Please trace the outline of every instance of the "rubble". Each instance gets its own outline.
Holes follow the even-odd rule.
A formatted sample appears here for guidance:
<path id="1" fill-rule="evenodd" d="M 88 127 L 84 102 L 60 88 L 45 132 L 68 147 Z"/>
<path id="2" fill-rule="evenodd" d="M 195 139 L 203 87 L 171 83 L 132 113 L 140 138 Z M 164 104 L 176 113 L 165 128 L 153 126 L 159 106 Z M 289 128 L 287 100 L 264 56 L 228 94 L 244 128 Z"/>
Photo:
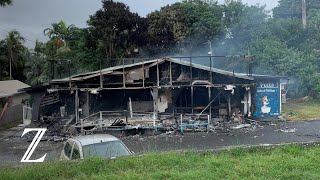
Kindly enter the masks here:
<path id="1" fill-rule="evenodd" d="M 242 124 L 238 125 L 230 128 L 235 130 L 238 129 L 247 128 L 251 127 L 251 124 Z"/>
<path id="2" fill-rule="evenodd" d="M 55 114 L 52 116 L 44 116 L 38 121 L 32 121 L 30 125 L 26 126 L 29 128 L 46 128 L 47 130 L 45 136 L 40 140 L 43 141 L 48 141 L 61 142 L 65 140 L 70 136 L 76 133 L 69 130 L 73 127 L 71 125 L 74 120 L 74 116 L 71 116 L 62 118 L 60 114 Z M 33 132 L 27 134 L 23 137 L 28 141 L 32 141 L 34 136 Z"/>
<path id="3" fill-rule="evenodd" d="M 280 129 L 281 132 L 290 133 L 294 133 L 298 130 L 295 128 L 291 129 L 284 129 L 286 130 Z"/>

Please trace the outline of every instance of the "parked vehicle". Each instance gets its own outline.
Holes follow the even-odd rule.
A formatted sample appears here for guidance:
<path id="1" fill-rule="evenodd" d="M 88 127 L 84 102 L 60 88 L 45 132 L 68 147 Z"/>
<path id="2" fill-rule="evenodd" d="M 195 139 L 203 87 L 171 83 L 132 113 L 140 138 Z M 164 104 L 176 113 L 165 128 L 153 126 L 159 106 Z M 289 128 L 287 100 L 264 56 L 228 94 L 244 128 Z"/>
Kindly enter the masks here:
<path id="1" fill-rule="evenodd" d="M 104 134 L 99 135 L 94 135 L 80 136 L 68 139 L 65 143 L 62 151 L 60 156 L 61 160 L 66 160 L 85 159 L 91 157 L 98 157 L 106 159 L 111 159 L 122 156 L 128 156 L 134 154 L 126 146 L 122 141 L 115 137 L 110 135 Z"/>

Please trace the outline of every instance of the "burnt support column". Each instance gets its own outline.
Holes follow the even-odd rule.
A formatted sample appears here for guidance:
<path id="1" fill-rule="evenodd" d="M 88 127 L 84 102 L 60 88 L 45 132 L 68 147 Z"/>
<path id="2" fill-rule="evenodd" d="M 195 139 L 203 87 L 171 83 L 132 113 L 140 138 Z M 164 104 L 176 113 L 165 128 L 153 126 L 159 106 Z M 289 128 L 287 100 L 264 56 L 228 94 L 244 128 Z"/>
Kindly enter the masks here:
<path id="1" fill-rule="evenodd" d="M 145 71 L 144 64 L 142 64 L 142 68 L 143 82 L 143 89 L 145 86 Z"/>
<path id="2" fill-rule="evenodd" d="M 244 106 L 243 105 L 244 109 L 243 110 L 244 116 L 247 116 L 248 114 L 248 91 L 246 91 L 244 95 L 244 100 L 242 102 Z"/>
<path id="3" fill-rule="evenodd" d="M 161 86 L 160 85 L 160 77 L 159 66 L 159 62 L 157 58 L 157 87 Z"/>
<path id="4" fill-rule="evenodd" d="M 208 99 L 209 99 L 208 103 L 210 103 L 212 101 L 211 98 L 211 87 L 208 87 Z M 209 119 L 211 122 L 212 116 L 212 102 L 209 107 Z"/>
<path id="5" fill-rule="evenodd" d="M 158 106 L 158 94 L 159 96 L 158 90 L 159 92 L 158 88 L 152 88 L 151 93 L 153 98 L 154 112 L 154 119 L 158 119 L 158 111 L 159 113 Z"/>
<path id="6" fill-rule="evenodd" d="M 210 78 L 210 83 L 213 84 L 212 70 L 212 58 L 210 55 L 210 74 L 209 72 Z"/>
<path id="7" fill-rule="evenodd" d="M 100 71 L 100 79 L 99 77 L 100 83 L 100 89 L 103 89 L 103 76 L 101 70 Z"/>
<path id="8" fill-rule="evenodd" d="M 229 94 L 228 97 L 228 115 L 230 119 L 232 115 L 231 99 L 231 94 Z"/>
<path id="9" fill-rule="evenodd" d="M 251 108 L 252 110 L 251 106 L 252 108 L 252 98 L 251 89 L 249 86 L 247 93 L 248 91 L 248 117 L 251 117 L 252 115 Z"/>
<path id="10" fill-rule="evenodd" d="M 76 89 L 75 92 L 75 115 L 76 123 L 80 122 L 79 121 L 79 100 L 78 93 L 78 89 Z"/>
<path id="11" fill-rule="evenodd" d="M 172 113 L 174 116 L 175 112 L 175 99 L 176 101 L 175 96 L 175 89 L 174 88 L 170 89 L 172 90 L 172 98 L 171 96 L 172 102 Z"/>
<path id="12" fill-rule="evenodd" d="M 190 57 L 190 84 L 192 87 L 193 79 L 193 70 L 192 57 Z"/>
<path id="13" fill-rule="evenodd" d="M 40 107 L 42 99 L 44 98 L 46 93 L 44 92 L 46 91 L 44 91 L 40 93 L 36 93 L 32 96 L 34 96 L 34 100 L 32 106 L 32 120 L 34 120 L 38 121 L 40 118 Z"/>
<path id="14" fill-rule="evenodd" d="M 191 111 L 193 115 L 194 113 L 194 88 L 195 87 L 191 86 Z"/>
<path id="15" fill-rule="evenodd" d="M 90 116 L 90 95 L 89 91 L 85 91 L 86 99 L 86 100 L 83 106 L 83 115 L 86 117 Z"/>
<path id="16" fill-rule="evenodd" d="M 100 79 L 99 77 L 100 83 L 100 88 L 103 89 L 103 79 L 102 70 L 101 59 L 100 62 Z"/>
<path id="17" fill-rule="evenodd" d="M 170 70 L 170 85 L 172 86 L 173 85 L 172 74 L 172 62 L 170 58 L 170 68 L 169 66 Z"/>

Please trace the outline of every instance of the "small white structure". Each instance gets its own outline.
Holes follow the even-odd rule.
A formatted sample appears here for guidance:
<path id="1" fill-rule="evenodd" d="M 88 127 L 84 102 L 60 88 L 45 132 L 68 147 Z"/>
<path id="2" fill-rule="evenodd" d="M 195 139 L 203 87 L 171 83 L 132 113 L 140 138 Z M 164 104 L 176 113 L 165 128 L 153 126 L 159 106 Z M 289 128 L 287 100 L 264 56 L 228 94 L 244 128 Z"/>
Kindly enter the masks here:
<path id="1" fill-rule="evenodd" d="M 22 89 L 30 87 L 30 86 L 24 83 L 17 80 L 10 80 L 6 81 L 0 81 L 0 125 L 7 124 L 11 124 L 16 122 L 21 124 L 25 118 L 23 117 L 27 117 L 28 111 L 24 112 L 27 113 L 24 115 L 23 109 L 24 111 L 23 105 L 25 105 L 27 101 L 30 97 L 30 95 L 23 91 L 20 92 L 19 90 Z"/>

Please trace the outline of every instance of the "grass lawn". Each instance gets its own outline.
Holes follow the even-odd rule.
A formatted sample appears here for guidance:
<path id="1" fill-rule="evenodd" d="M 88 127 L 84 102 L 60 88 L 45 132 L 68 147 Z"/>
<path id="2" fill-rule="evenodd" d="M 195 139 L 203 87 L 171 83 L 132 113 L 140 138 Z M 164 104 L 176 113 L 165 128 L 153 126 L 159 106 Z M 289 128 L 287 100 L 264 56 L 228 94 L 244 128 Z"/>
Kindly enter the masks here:
<path id="1" fill-rule="evenodd" d="M 316 145 L 307 147 L 294 145 L 290 146 L 263 149 L 259 148 L 243 149 L 224 151 L 218 153 L 206 152 L 188 152 L 154 153 L 145 155 L 126 158 L 120 158 L 113 160 L 105 160 L 95 159 L 73 162 L 59 162 L 7 168 L 0 168 L 0 179 L 96 179 L 192 179 L 320 179 L 320 146 Z"/>
<path id="2" fill-rule="evenodd" d="M 320 118 L 320 101 L 313 100 L 311 101 L 299 103 L 297 102 L 290 102 L 286 104 L 283 105 L 283 114 L 284 118 L 290 121 L 294 121 L 311 120 L 319 120 Z"/>

